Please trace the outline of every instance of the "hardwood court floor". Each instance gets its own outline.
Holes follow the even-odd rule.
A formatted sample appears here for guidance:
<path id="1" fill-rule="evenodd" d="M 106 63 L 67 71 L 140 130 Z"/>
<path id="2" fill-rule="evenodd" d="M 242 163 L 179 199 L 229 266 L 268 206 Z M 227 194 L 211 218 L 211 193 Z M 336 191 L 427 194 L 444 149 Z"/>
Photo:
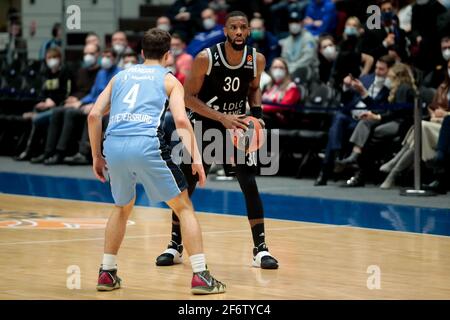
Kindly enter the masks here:
<path id="1" fill-rule="evenodd" d="M 128 227 L 126 237 L 119 255 L 119 274 L 123 280 L 123 288 L 112 292 L 96 292 L 95 286 L 103 249 L 103 228 L 95 228 L 100 219 L 108 217 L 112 205 L 96 203 L 0 194 L 0 254 L 0 299 L 450 299 L 450 237 L 375 230 L 350 227 L 276 220 L 266 220 L 266 231 L 269 247 L 280 263 L 280 270 L 262 270 L 251 267 L 252 241 L 246 217 L 198 213 L 202 227 L 208 264 L 213 273 L 229 287 L 226 294 L 202 297 L 192 296 L 189 291 L 191 270 L 186 256 L 184 264 L 171 267 L 155 267 L 154 259 L 165 247 L 169 239 L 170 217 L 168 210 L 152 208 L 136 207 L 131 219 L 135 224 Z M 381 272 L 381 289 L 372 290 L 367 289 L 368 269 L 372 265 L 378 265 Z M 66 283 L 69 276 L 66 269 L 72 265 L 79 266 L 81 273 L 81 289 L 68 289 Z M 73 229 L 57 229 L 58 223 L 41 219 L 47 215 L 54 215 L 64 218 L 59 224 Z M 73 228 L 84 221 L 85 229 Z M 4 227 L 8 224 L 17 224 L 16 228 Z M 21 224 L 10 220 L 23 219 Z M 89 223 L 80 218 L 94 219 Z"/>

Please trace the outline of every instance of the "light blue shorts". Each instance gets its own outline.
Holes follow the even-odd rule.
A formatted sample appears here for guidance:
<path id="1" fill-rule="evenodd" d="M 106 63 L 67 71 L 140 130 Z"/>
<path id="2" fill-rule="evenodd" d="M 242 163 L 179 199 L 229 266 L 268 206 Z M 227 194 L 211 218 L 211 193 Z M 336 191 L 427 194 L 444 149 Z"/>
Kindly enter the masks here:
<path id="1" fill-rule="evenodd" d="M 170 151 L 162 140 L 157 137 L 143 136 L 118 136 L 108 135 L 104 141 L 103 150 L 106 160 L 112 193 L 114 201 L 117 206 L 123 206 L 129 203 L 135 196 L 136 182 L 142 183 L 149 199 L 152 203 L 161 202 L 165 202 L 175 197 L 188 187 L 184 175 L 177 165 L 172 162 Z"/>

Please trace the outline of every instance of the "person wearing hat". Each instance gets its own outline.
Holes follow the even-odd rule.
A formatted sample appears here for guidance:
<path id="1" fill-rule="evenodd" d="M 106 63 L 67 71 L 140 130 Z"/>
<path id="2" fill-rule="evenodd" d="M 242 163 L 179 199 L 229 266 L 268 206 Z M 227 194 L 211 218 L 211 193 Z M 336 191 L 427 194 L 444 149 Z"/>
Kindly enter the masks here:
<path id="1" fill-rule="evenodd" d="M 317 54 L 317 44 L 313 35 L 308 31 L 303 28 L 303 16 L 297 11 L 290 12 L 289 21 L 289 31 L 290 35 L 279 42 L 282 49 L 281 57 L 285 59 L 288 65 L 289 72 L 292 73 L 302 67 L 311 66 L 314 72 L 318 72 L 318 68 L 319 62 Z"/>

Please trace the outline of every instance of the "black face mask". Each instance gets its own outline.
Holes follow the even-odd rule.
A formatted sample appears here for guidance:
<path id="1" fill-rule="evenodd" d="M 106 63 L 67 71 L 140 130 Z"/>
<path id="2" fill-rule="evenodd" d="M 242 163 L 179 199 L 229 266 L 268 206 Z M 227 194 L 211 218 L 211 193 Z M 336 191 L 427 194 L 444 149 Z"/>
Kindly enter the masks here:
<path id="1" fill-rule="evenodd" d="M 244 48 L 246 44 L 246 40 L 245 38 L 242 44 L 237 44 L 233 42 L 231 38 L 227 35 L 227 40 L 231 45 L 233 49 L 237 51 L 241 51 L 245 49 Z"/>

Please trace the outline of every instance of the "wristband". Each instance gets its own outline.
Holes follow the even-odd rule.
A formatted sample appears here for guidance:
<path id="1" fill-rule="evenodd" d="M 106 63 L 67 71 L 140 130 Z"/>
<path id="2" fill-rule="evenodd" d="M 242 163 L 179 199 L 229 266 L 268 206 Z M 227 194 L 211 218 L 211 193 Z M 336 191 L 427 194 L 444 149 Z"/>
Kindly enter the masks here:
<path id="1" fill-rule="evenodd" d="M 261 106 L 254 106 L 250 108 L 251 115 L 256 118 L 259 119 L 263 118 L 262 117 L 262 110 Z"/>

